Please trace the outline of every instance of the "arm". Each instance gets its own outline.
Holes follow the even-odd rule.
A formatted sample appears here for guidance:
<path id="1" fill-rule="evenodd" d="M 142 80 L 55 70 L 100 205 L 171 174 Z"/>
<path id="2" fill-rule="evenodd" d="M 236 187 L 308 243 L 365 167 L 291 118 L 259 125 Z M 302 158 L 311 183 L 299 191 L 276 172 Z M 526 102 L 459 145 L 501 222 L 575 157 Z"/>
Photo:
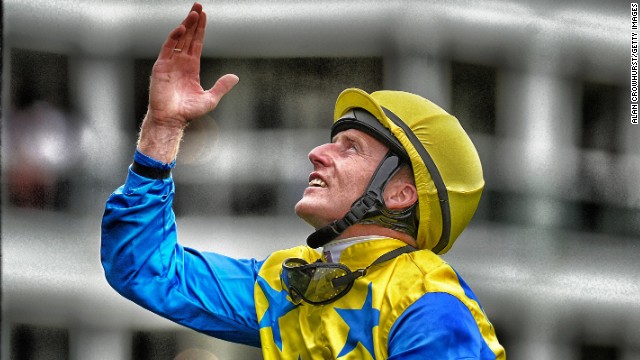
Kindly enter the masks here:
<path id="1" fill-rule="evenodd" d="M 143 307 L 171 320 L 204 333 L 226 340 L 259 346 L 259 336 L 253 296 L 254 283 L 262 263 L 252 260 L 236 260 L 218 254 L 206 253 L 183 247 L 177 243 L 177 232 L 174 213 L 171 208 L 174 194 L 174 185 L 172 178 L 162 179 L 151 179 L 138 175 L 130 169 L 126 183 L 112 194 L 107 201 L 102 222 L 102 236 L 101 259 L 107 280 L 112 287 L 122 295 Z M 154 166 L 153 161 L 136 152 L 135 160 L 146 166 Z"/>
<path id="2" fill-rule="evenodd" d="M 175 216 L 172 210 L 174 184 L 171 177 L 153 178 L 142 176 L 130 168 L 126 183 L 112 194 L 106 204 L 102 225 L 102 240 L 101 257 L 107 280 L 119 293 L 146 308 L 181 324 L 222 339 L 259 346 L 259 337 L 253 299 L 253 287 L 261 263 L 253 260 L 237 260 L 210 253 L 203 253 L 183 247 L 177 243 Z M 143 123 L 134 162 L 148 169 L 169 169 L 173 167 L 183 129 L 189 121 L 215 108 L 221 97 L 237 83 L 237 77 L 230 75 L 222 77 L 210 90 L 205 91 L 199 86 L 198 74 L 206 17 L 199 4 L 195 4 L 184 22 L 171 32 L 162 49 L 153 70 L 151 80 L 149 108 Z M 183 49 L 177 53 L 174 48 Z"/>
<path id="3" fill-rule="evenodd" d="M 445 293 L 435 292 L 437 293 L 427 293 L 403 312 L 394 324 L 389 334 L 388 347 L 389 359 L 495 359 L 496 357 L 485 342 L 470 311 L 462 302 L 452 295 Z"/>

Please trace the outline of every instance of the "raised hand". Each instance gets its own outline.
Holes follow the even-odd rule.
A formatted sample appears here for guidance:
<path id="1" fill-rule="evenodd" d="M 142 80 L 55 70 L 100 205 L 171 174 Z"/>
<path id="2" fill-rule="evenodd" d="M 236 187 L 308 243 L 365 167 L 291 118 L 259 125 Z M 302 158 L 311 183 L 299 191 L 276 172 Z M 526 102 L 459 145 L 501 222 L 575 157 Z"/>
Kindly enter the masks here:
<path id="1" fill-rule="evenodd" d="M 164 43 L 153 68 L 150 83 L 148 112 L 143 122 L 138 147 L 144 154 L 168 163 L 175 158 L 183 131 L 189 122 L 213 110 L 218 104 L 221 98 L 235 86 L 239 80 L 237 76 L 230 74 L 220 77 L 210 89 L 204 90 L 200 83 L 200 62 L 206 26 L 206 14 L 199 3 L 195 3 L 182 23 L 171 32 Z"/>

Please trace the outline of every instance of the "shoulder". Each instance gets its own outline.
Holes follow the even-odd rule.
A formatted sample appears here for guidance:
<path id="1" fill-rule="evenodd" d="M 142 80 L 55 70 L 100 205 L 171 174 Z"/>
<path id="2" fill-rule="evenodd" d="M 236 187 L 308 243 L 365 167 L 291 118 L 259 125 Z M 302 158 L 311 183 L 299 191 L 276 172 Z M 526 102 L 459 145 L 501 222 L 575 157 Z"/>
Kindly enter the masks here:
<path id="1" fill-rule="evenodd" d="M 309 262 L 313 262 L 317 260 L 321 257 L 320 253 L 313 249 L 308 246 L 301 245 L 292 248 L 280 250 L 276 251 L 269 255 L 265 262 L 268 263 L 272 263 L 276 264 L 280 266 L 285 259 L 293 257 L 300 258 L 305 260 Z"/>
<path id="2" fill-rule="evenodd" d="M 411 265 L 405 264 L 410 273 L 418 273 L 421 280 L 415 282 L 411 291 L 406 291 L 406 298 L 401 302 L 404 306 L 399 309 L 388 334 L 389 355 L 404 354 L 399 358 L 412 358 L 412 354 L 419 358 L 435 358 L 456 359 L 460 358 L 481 359 L 496 359 L 491 347 L 499 348 L 491 325 L 473 291 L 450 265 L 438 256 L 428 251 L 419 251 L 411 254 Z"/>
<path id="3" fill-rule="evenodd" d="M 425 294 L 417 301 L 407 308 L 394 324 L 388 337 L 389 354 L 405 358 L 418 355 L 422 358 L 442 358 L 447 359 L 470 358 L 476 359 L 486 346 L 475 320 L 468 308 L 456 297 L 447 293 L 436 292 Z"/>
<path id="4" fill-rule="evenodd" d="M 407 295 L 411 295 L 413 300 L 405 304 L 409 305 L 419 298 L 425 293 L 436 292 L 446 292 L 458 297 L 465 295 L 461 280 L 456 272 L 444 259 L 430 251 L 426 250 L 420 250 L 398 257 L 391 268 L 393 273 L 390 279 L 392 286 L 404 289 L 403 293 Z"/>
<path id="5" fill-rule="evenodd" d="M 288 258 L 300 258 L 305 260 L 310 263 L 314 262 L 322 256 L 317 251 L 307 246 L 297 246 L 292 248 L 276 251 L 269 255 L 264 261 L 258 275 L 270 282 L 279 282 L 279 276 L 284 260 Z"/>
<path id="6" fill-rule="evenodd" d="M 389 304 L 385 312 L 384 321 L 381 329 L 382 333 L 391 336 L 392 329 L 397 327 L 405 322 L 407 317 L 412 318 L 416 308 L 422 310 L 420 316 L 428 312 L 432 317 L 443 316 L 433 310 L 435 305 L 429 299 L 439 302 L 448 302 L 446 308 L 452 308 L 469 313 L 470 309 L 474 304 L 469 303 L 465 289 L 461 284 L 463 283 L 449 264 L 432 252 L 423 250 L 404 255 L 398 258 L 388 272 L 384 296 L 387 300 L 383 302 Z M 444 309 L 440 303 L 435 309 Z M 430 306 L 424 307 L 425 303 Z"/>
<path id="7" fill-rule="evenodd" d="M 403 332 L 410 328 L 416 330 L 411 325 L 419 321 L 421 329 L 431 334 L 443 332 L 464 333 L 468 323 L 476 324 L 469 310 L 461 300 L 451 294 L 440 292 L 432 292 L 425 294 L 407 308 L 397 320 L 391 330 L 390 338 L 395 336 L 399 332 Z"/>

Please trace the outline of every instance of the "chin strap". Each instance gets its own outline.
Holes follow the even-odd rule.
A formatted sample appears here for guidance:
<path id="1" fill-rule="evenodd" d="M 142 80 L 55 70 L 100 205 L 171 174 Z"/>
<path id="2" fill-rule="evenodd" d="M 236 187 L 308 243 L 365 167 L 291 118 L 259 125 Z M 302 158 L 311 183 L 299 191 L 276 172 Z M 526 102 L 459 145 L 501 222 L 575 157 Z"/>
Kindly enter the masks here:
<path id="1" fill-rule="evenodd" d="M 352 204 L 351 208 L 347 214 L 341 219 L 336 220 L 310 234 L 307 240 L 307 244 L 314 249 L 322 246 L 334 239 L 349 227 L 364 219 L 379 217 L 385 211 L 386 207 L 384 203 L 383 191 L 388 182 L 397 172 L 400 168 L 401 164 L 401 160 L 397 155 L 390 151 L 381 162 L 374 174 L 364 194 Z M 409 209 L 414 209 L 414 205 Z"/>

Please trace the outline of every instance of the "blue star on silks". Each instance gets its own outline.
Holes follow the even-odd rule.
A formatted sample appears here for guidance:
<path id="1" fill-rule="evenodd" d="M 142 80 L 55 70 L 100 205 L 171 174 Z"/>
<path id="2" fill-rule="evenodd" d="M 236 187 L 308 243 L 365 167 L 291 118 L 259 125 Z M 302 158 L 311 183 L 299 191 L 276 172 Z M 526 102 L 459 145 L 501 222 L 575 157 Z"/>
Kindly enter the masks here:
<path id="1" fill-rule="evenodd" d="M 272 331 L 274 339 L 274 343 L 278 346 L 279 350 L 282 351 L 282 339 L 278 319 L 282 317 L 295 308 L 295 305 L 286 299 L 286 290 L 278 291 L 272 288 L 262 277 L 258 277 L 258 283 L 268 301 L 269 305 L 262 318 L 259 323 L 259 328 L 272 327 Z"/>
<path id="2" fill-rule="evenodd" d="M 380 317 L 380 310 L 372 307 L 372 284 L 369 282 L 367 296 L 361 309 L 335 309 L 347 324 L 349 328 L 345 345 L 338 355 L 338 357 L 344 356 L 356 348 L 357 344 L 360 343 L 366 348 L 375 360 L 375 354 L 373 342 L 373 328 L 378 326 Z"/>

